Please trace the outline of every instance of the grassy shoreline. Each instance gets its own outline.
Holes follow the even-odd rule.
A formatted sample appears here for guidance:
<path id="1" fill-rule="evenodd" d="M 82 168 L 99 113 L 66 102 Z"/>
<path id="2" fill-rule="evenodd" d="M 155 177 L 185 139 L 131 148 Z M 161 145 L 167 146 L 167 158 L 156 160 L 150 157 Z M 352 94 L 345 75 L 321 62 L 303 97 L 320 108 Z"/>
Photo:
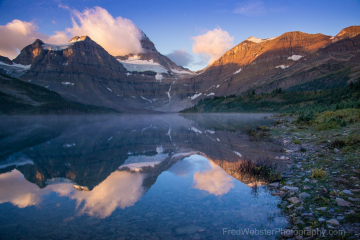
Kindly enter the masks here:
<path id="1" fill-rule="evenodd" d="M 279 207 L 290 222 L 292 232 L 283 235 L 284 238 L 293 237 L 297 239 L 304 239 L 310 236 L 301 236 L 295 231 L 303 230 L 307 233 L 323 232 L 319 235 L 315 234 L 314 239 L 320 238 L 321 234 L 325 234 L 325 239 L 358 239 L 360 232 L 360 171 L 359 167 L 360 145 L 360 109 L 348 109 L 331 112 L 319 113 L 310 117 L 310 120 L 303 116 L 279 115 L 275 117 L 275 125 L 269 129 L 272 137 L 283 142 L 286 152 L 286 156 L 290 158 L 287 169 L 283 174 L 283 181 L 269 185 L 272 189 L 272 194 L 278 196 L 282 199 Z M 329 118 L 340 119 L 329 121 Z"/>

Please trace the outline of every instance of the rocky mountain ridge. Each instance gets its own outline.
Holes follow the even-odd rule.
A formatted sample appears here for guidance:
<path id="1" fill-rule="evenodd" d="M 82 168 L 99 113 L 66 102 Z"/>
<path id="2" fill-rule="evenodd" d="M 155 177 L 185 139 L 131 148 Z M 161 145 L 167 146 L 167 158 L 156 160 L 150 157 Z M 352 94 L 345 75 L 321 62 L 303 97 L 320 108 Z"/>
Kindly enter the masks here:
<path id="1" fill-rule="evenodd" d="M 86 36 L 81 37 L 75 36 L 69 43 L 63 44 L 47 44 L 38 39 L 33 43 L 24 48 L 18 56 L 11 62 L 7 61 L 8 64 L 1 64 L 0 68 L 24 81 L 28 81 L 37 84 L 55 91 L 68 100 L 82 103 L 109 107 L 120 111 L 131 112 L 144 112 L 161 111 L 170 107 L 171 95 L 171 84 L 178 79 L 180 79 L 179 74 L 168 71 L 159 63 L 152 61 L 157 67 L 165 69 L 164 73 L 160 73 L 161 78 L 157 79 L 159 73 L 150 70 L 136 71 L 129 71 L 117 59 L 106 52 L 106 50 Z M 160 59 L 169 61 L 169 67 L 174 68 L 171 61 L 159 53 L 157 53 Z M 20 69 L 16 73 L 13 69 L 14 65 Z M 158 52 L 153 48 L 152 54 Z M 150 39 L 146 45 L 151 45 Z"/>
<path id="2" fill-rule="evenodd" d="M 291 32 L 285 33 L 278 37 L 263 40 L 252 37 L 250 37 L 227 52 L 220 58 L 211 65 L 206 68 L 201 74 L 192 78 L 192 81 L 197 83 L 197 92 L 202 93 L 202 96 L 206 96 L 211 92 L 218 96 L 234 94 L 238 95 L 245 94 L 249 91 L 255 89 L 257 93 L 268 92 L 278 87 L 286 89 L 297 84 L 312 80 L 318 77 L 333 73 L 336 71 L 328 71 L 326 72 L 318 70 L 312 72 L 311 76 L 301 79 L 296 76 L 303 71 L 308 71 L 316 67 L 325 68 L 320 66 L 328 63 L 332 65 L 341 64 L 347 65 L 351 62 L 357 64 L 356 58 L 359 53 L 358 42 L 357 36 L 360 34 L 360 26 L 354 26 L 342 30 L 337 36 L 333 37 L 320 34 L 310 34 L 299 32 Z M 343 56 L 348 51 L 348 57 L 344 58 L 338 58 L 330 57 L 331 53 L 338 54 L 339 50 Z M 285 77 L 287 80 L 288 84 L 272 84 L 273 86 L 268 85 L 275 81 L 283 81 Z M 356 66 L 354 69 L 354 77 L 360 76 Z M 328 51 L 328 57 L 324 58 L 323 51 Z M 349 44 L 353 46 L 353 48 L 349 47 Z"/>
<path id="3" fill-rule="evenodd" d="M 246 94 L 251 91 L 258 93 L 270 92 L 277 88 L 290 89 L 312 81 L 324 81 L 353 81 L 360 76 L 360 36 L 360 26 L 352 26 L 342 30 L 335 36 L 328 36 L 321 34 L 309 34 L 297 31 L 285 33 L 277 37 L 265 39 L 250 37 L 231 49 L 215 62 L 197 74 L 180 67 L 158 52 L 155 46 L 144 33 L 141 43 L 145 53 L 112 57 L 106 50 L 86 36 L 75 36 L 69 43 L 58 45 L 45 43 L 41 40 L 37 40 L 23 49 L 17 58 L 12 61 L 5 58 L 1 58 L 0 68 L 2 72 L 56 91 L 67 100 L 93 105 L 104 106 L 125 112 L 176 112 L 196 104 L 199 100 L 207 97 Z"/>

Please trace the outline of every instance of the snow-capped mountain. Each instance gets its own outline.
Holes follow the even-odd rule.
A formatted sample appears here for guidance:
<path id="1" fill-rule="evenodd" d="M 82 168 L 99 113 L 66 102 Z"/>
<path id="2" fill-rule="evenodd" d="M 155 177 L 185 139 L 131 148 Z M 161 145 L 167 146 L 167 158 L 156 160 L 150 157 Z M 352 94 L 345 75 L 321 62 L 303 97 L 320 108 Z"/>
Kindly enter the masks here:
<path id="1" fill-rule="evenodd" d="M 3 73 L 18 77 L 22 80 L 34 83 L 55 91 L 68 100 L 87 104 L 103 106 L 126 112 L 167 111 L 176 111 L 181 110 L 182 106 L 174 109 L 176 99 L 174 92 L 187 92 L 187 86 L 171 87 L 178 82 L 194 73 L 187 71 L 181 71 L 179 67 L 166 57 L 157 52 L 152 42 L 146 37 L 142 42 L 145 52 L 139 56 L 118 57 L 119 61 L 87 36 L 80 37 L 76 36 L 67 43 L 63 44 L 51 44 L 38 40 L 24 48 L 18 56 L 12 61 L 6 58 L 0 58 L 0 68 Z"/>
<path id="2" fill-rule="evenodd" d="M 131 72 L 144 72 L 149 71 L 156 72 L 155 80 L 161 81 L 165 77 L 174 75 L 179 78 L 183 78 L 190 77 L 196 74 L 193 72 L 178 66 L 168 58 L 158 52 L 153 42 L 143 33 L 143 37 L 140 42 L 144 52 L 139 54 L 131 54 L 124 56 L 116 56 L 116 58 L 127 70 L 131 75 Z"/>

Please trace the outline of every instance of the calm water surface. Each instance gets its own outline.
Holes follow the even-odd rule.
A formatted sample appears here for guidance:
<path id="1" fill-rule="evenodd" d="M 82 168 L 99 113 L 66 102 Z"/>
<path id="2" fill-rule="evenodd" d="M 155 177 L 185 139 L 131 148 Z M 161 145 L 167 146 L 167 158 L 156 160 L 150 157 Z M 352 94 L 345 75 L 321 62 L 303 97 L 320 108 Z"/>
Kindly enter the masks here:
<path id="1" fill-rule="evenodd" d="M 280 156 L 281 147 L 271 140 L 255 141 L 251 138 L 251 133 L 256 127 L 273 124 L 262 114 L 225 114 L 184 115 L 169 114 L 163 115 L 60 116 L 0 117 L 0 239 L 211 239 L 265 239 L 265 236 L 233 236 L 223 235 L 225 229 L 264 229 L 285 228 L 286 222 L 277 208 L 279 199 L 270 195 L 266 187 L 264 179 L 239 171 L 239 167 L 246 161 L 258 162 L 265 160 L 275 161 L 275 157 Z M 277 236 L 268 236 L 271 240 Z"/>

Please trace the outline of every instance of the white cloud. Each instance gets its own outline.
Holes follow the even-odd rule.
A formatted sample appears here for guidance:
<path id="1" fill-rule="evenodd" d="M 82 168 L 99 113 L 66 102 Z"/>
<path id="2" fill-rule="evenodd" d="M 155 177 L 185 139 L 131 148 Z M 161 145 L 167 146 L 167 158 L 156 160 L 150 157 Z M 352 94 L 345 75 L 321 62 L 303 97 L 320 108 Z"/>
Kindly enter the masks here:
<path id="1" fill-rule="evenodd" d="M 210 165 L 211 169 L 210 170 L 206 170 L 202 172 L 199 171 L 195 173 L 193 178 L 195 183 L 194 188 L 206 191 L 211 194 L 218 196 L 222 196 L 230 191 L 230 189 L 234 187 L 234 179 L 230 176 L 221 168 L 214 163 L 210 161 Z"/>
<path id="2" fill-rule="evenodd" d="M 79 35 L 87 35 L 104 48 L 111 54 L 115 56 L 120 55 L 125 55 L 131 53 L 137 54 L 143 51 L 140 41 L 143 35 L 140 29 L 130 20 L 125 18 L 119 17 L 114 18 L 107 10 L 100 7 L 95 7 L 92 9 L 86 9 L 82 13 L 76 10 L 72 10 L 74 16 L 72 20 L 73 26 L 74 27 L 65 29 L 65 33 L 70 34 L 73 36 Z"/>
<path id="3" fill-rule="evenodd" d="M 38 37 L 43 39 L 47 37 L 46 35 L 41 33 L 37 32 L 37 26 L 31 22 L 27 22 L 15 19 L 3 26 L 0 25 L 0 55 L 12 58 L 16 57 L 19 53 L 22 48 L 36 40 Z"/>
<path id="4" fill-rule="evenodd" d="M 62 31 L 58 31 L 50 36 L 38 32 L 38 27 L 32 22 L 21 21 L 16 19 L 0 27 L 0 55 L 11 58 L 15 58 L 19 53 L 22 48 L 34 42 L 37 38 L 42 40 L 47 43 L 59 44 L 68 42 L 73 36 L 77 36 L 87 35 L 104 48 L 111 54 L 115 56 L 120 55 L 125 55 L 131 53 L 137 54 L 143 51 L 140 41 L 142 37 L 142 32 L 131 20 L 120 17 L 115 18 L 109 14 L 107 10 L 100 7 L 95 7 L 91 9 L 87 9 L 82 12 L 75 10 L 72 11 L 73 16 L 72 21 L 73 26 Z M 66 9 L 66 6 L 58 6 Z"/>
<path id="5" fill-rule="evenodd" d="M 246 16 L 258 16 L 263 14 L 267 11 L 266 10 L 264 3 L 261 1 L 251 1 L 246 4 L 235 9 L 234 13 L 238 13 L 243 15 Z"/>
<path id="6" fill-rule="evenodd" d="M 77 206 L 81 206 L 79 214 L 84 213 L 102 218 L 108 217 L 118 208 L 124 209 L 134 205 L 142 196 L 145 192 L 144 188 L 142 185 L 144 179 L 146 175 L 143 173 L 132 173 L 124 171 L 116 171 L 111 174 L 102 182 L 91 191 L 89 192 L 84 192 L 72 191 L 73 193 L 70 197 L 77 200 Z"/>
<path id="7" fill-rule="evenodd" d="M 0 204 L 8 202 L 20 208 L 24 208 L 30 206 L 37 206 L 42 202 L 44 196 L 54 192 L 61 196 L 76 200 L 77 210 L 78 214 L 87 214 L 92 216 L 96 216 L 100 218 L 105 218 L 109 216 L 118 208 L 124 209 L 133 205 L 145 194 L 145 190 L 142 184 L 147 174 L 137 172 L 133 173 L 122 171 L 116 171 L 111 174 L 91 191 L 76 191 L 72 183 L 59 183 L 49 185 L 42 189 L 32 183 L 28 182 L 18 170 L 14 170 L 0 175 Z"/>
<path id="8" fill-rule="evenodd" d="M 70 10 L 70 9 L 67 5 L 59 4 L 58 7 L 66 10 Z"/>
<path id="9" fill-rule="evenodd" d="M 234 37 L 231 37 L 228 32 L 223 30 L 219 27 L 205 33 L 205 34 L 193 37 L 194 42 L 193 43 L 193 52 L 196 54 L 204 55 L 205 57 L 209 57 L 209 65 L 220 57 L 228 50 L 233 46 Z"/>

